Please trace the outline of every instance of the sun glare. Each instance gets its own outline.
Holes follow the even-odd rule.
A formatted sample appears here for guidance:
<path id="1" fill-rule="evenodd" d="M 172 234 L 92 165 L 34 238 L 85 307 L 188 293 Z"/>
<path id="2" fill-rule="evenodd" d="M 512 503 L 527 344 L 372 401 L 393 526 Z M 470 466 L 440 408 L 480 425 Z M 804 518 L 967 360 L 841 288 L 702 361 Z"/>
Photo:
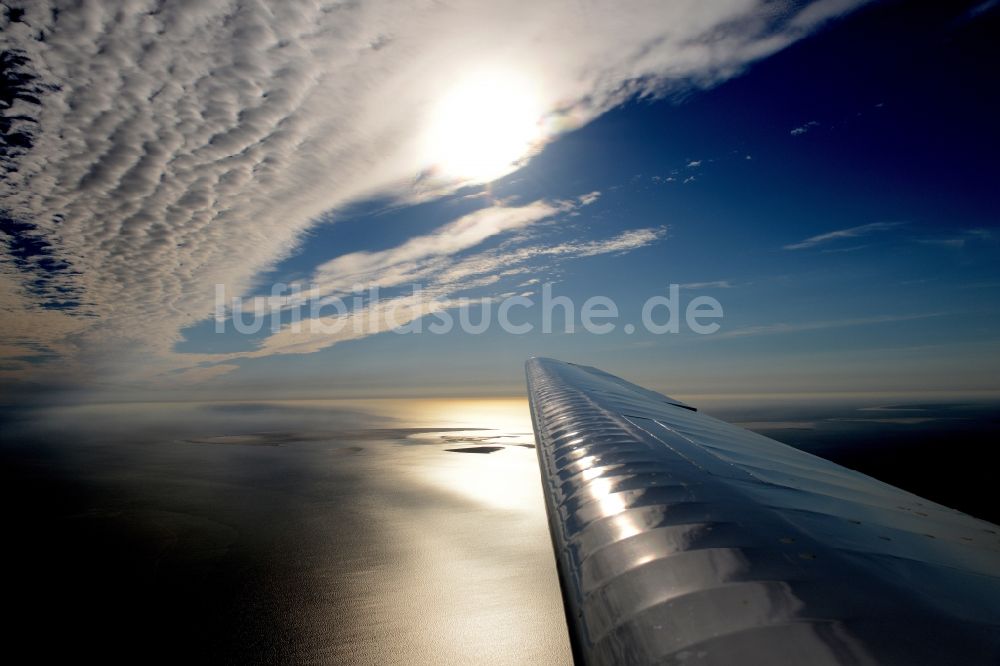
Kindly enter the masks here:
<path id="1" fill-rule="evenodd" d="M 445 176 L 465 181 L 488 182 L 502 176 L 526 158 L 541 142 L 543 109 L 539 98 L 528 81 L 509 74 L 481 74 L 457 85 L 441 99 L 434 111 L 428 137 L 428 151 L 435 166 Z"/>

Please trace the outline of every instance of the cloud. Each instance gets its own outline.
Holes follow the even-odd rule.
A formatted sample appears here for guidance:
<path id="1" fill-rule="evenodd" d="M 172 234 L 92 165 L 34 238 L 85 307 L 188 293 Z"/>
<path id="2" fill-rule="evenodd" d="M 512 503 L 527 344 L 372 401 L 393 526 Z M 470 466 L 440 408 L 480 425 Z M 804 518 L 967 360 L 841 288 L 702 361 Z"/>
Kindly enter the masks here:
<path id="1" fill-rule="evenodd" d="M 505 278 L 518 277 L 519 288 L 542 282 L 537 276 L 524 281 L 517 276 L 546 272 L 559 262 L 606 254 L 621 254 L 645 247 L 666 238 L 667 227 L 629 230 L 605 239 L 548 243 L 533 235 L 521 233 L 531 225 L 561 214 L 572 215 L 578 206 L 586 205 L 579 196 L 577 203 L 536 201 L 515 208 L 500 204 L 470 213 L 431 232 L 381 252 L 356 252 L 338 257 L 318 267 L 308 280 L 311 287 L 296 297 L 262 298 L 240 312 L 264 314 L 274 308 L 280 310 L 327 302 L 336 297 L 345 301 L 343 312 L 307 312 L 297 324 L 286 323 L 250 351 L 221 354 L 185 354 L 180 357 L 185 363 L 198 365 L 194 372 L 172 374 L 174 380 L 209 378 L 213 362 L 232 369 L 231 361 L 244 358 L 259 358 L 280 354 L 309 354 L 343 342 L 388 332 L 431 315 L 467 305 L 464 295 L 472 290 L 492 287 Z M 420 286 L 410 293 L 366 300 L 359 305 L 347 306 L 355 293 L 401 286 Z M 476 298 L 500 298 L 517 292 L 503 292 Z M 483 247 L 486 240 L 501 241 L 493 246 Z"/>
<path id="2" fill-rule="evenodd" d="M 664 238 L 667 233 L 667 228 L 662 227 L 658 228 L 647 228 L 627 231 L 607 240 L 583 242 L 570 242 L 546 248 L 534 248 L 531 253 L 538 255 L 548 255 L 580 257 L 588 257 L 603 254 L 621 253 L 631 251 L 645 246 Z"/>
<path id="3" fill-rule="evenodd" d="M 546 140 L 582 125 L 632 96 L 655 97 L 718 84 L 813 31 L 826 20 L 855 8 L 862 1 L 822 0 L 800 7 L 747 0 L 639 3 L 629 8 L 572 1 L 408 3 L 293 0 L 271 3 L 121 1 L 112 3 L 40 0 L 26 4 L 17 22 L 0 16 L 9 59 L 3 63 L 13 91 L 3 157 L 2 214 L 17 224 L 0 239 L 8 250 L 0 261 L 4 319 L 28 317 L 23 337 L 91 366 L 119 364 L 126 349 L 147 364 L 170 357 L 181 330 L 211 316 L 216 282 L 245 293 L 256 277 L 298 249 L 308 228 L 346 204 L 377 195 L 403 202 L 424 200 L 453 190 L 455 184 L 438 173 L 424 137 L 437 102 L 456 81 L 500 67 L 529 77 L 545 113 Z M 353 257 L 362 271 L 365 257 Z"/>
<path id="4" fill-rule="evenodd" d="M 698 289 L 726 289 L 735 287 L 729 280 L 719 280 L 717 281 L 696 282 L 680 284 L 680 288 L 685 289 L 697 290 Z"/>
<path id="5" fill-rule="evenodd" d="M 827 248 L 822 249 L 821 252 L 825 254 L 842 254 L 855 252 L 872 247 L 868 244 L 862 244 L 860 245 L 856 245 L 843 247 Z"/>
<path id="6" fill-rule="evenodd" d="M 945 238 L 923 238 L 915 239 L 918 243 L 958 249 L 965 247 L 967 243 L 977 241 L 991 241 L 994 237 L 993 232 L 987 229 L 976 228 L 962 231 L 959 235 Z"/>
<path id="7" fill-rule="evenodd" d="M 781 323 L 746 327 L 725 331 L 708 336 L 704 336 L 705 339 L 726 339 L 803 332 L 886 323 L 903 322 L 945 316 L 949 313 L 933 313 L 906 315 L 888 315 L 860 318 L 794 323 Z"/>
<path id="8" fill-rule="evenodd" d="M 189 384 L 201 384 L 212 380 L 238 370 L 241 366 L 234 364 L 216 364 L 203 367 L 199 366 L 182 370 L 169 376 L 175 382 Z"/>
<path id="9" fill-rule="evenodd" d="M 986 0 L 976 5 L 975 5 L 967 11 L 964 18 L 967 20 L 971 20 L 980 16 L 996 8 L 1000 2 L 1000 0 Z"/>
<path id="10" fill-rule="evenodd" d="M 242 358 L 257 358 L 280 354 L 304 354 L 313 353 L 345 341 L 354 340 L 386 332 L 411 323 L 429 314 L 458 305 L 442 298 L 438 291 L 416 293 L 401 297 L 384 299 L 342 315 L 329 315 L 316 318 L 300 327 L 289 325 L 265 340 L 259 348 L 253 351 L 228 355 L 227 359 Z"/>
<path id="11" fill-rule="evenodd" d="M 386 287 L 422 280 L 441 266 L 441 260 L 477 245 L 488 239 L 503 233 L 519 229 L 562 212 L 568 212 L 573 206 L 538 201 L 521 207 L 492 206 L 475 211 L 439 228 L 431 234 L 415 237 L 394 248 L 378 252 L 355 252 L 335 258 L 319 266 L 312 279 L 329 293 L 342 293 L 351 291 L 356 284 Z"/>
<path id="12" fill-rule="evenodd" d="M 804 124 L 800 126 L 793 128 L 789 133 L 794 136 L 799 136 L 804 134 L 815 128 L 820 126 L 820 123 L 816 121 L 809 121 Z"/>
<path id="13" fill-rule="evenodd" d="M 929 245 L 934 245 L 942 247 L 957 248 L 963 248 L 967 239 L 963 238 L 943 238 L 941 239 L 917 239 L 918 243 Z"/>
<path id="14" fill-rule="evenodd" d="M 782 246 L 787 250 L 794 250 L 807 249 L 839 240 L 864 236 L 898 227 L 902 223 L 892 222 L 877 222 L 833 231 L 813 236 L 792 244 Z"/>

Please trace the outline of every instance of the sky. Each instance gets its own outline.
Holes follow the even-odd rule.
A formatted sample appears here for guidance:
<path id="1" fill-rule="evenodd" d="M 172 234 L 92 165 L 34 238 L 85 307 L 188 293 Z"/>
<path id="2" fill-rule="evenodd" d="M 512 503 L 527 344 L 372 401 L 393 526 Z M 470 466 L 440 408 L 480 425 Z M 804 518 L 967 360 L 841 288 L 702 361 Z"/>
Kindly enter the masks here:
<path id="1" fill-rule="evenodd" d="M 523 391 L 523 361 L 534 354 L 591 364 L 672 395 L 872 393 L 987 394 L 1000 390 L 1000 206 L 997 195 L 1000 103 L 1000 6 L 996 3 L 811 2 L 507 2 L 503 3 L 149 2 L 7 3 L 0 17 L 3 46 L 0 302 L 0 378 L 3 400 L 59 394 L 91 399 L 278 398 L 517 394 Z M 716 299 L 718 330 L 656 333 L 638 325 L 647 299 L 670 296 L 673 284 L 682 308 L 698 297 Z M 540 301 L 544 291 L 571 299 L 578 314 L 587 298 L 604 295 L 620 312 L 612 332 L 568 331 L 558 310 L 552 332 L 544 332 Z M 432 333 L 426 326 L 465 311 L 474 322 L 515 296 L 510 317 L 534 330 Z M 232 297 L 264 325 L 254 333 L 237 330 Z M 389 331 L 388 309 L 410 332 Z M 326 329 L 292 323 L 293 310 Z M 331 307 L 337 298 L 349 305 L 339 316 Z"/>

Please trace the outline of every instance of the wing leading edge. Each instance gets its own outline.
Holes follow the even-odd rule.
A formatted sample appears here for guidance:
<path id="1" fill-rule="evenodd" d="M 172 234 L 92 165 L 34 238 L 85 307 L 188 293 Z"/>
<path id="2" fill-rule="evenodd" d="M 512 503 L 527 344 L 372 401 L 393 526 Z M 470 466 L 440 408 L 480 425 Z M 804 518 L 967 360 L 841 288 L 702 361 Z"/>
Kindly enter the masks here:
<path id="1" fill-rule="evenodd" d="M 549 520 L 575 652 L 587 664 L 653 663 L 714 664 L 1000 664 L 1000 528 L 765 437 L 710 417 L 679 402 L 593 368 L 535 357 L 527 362 L 528 389 Z"/>

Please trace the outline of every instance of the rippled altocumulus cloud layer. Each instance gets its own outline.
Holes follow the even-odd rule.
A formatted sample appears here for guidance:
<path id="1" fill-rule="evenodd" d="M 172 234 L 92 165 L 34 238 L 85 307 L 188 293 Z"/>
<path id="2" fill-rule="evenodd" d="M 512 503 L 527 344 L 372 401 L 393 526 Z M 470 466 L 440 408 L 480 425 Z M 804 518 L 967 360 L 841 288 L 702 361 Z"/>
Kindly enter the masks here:
<path id="1" fill-rule="evenodd" d="M 823 21 L 853 8 L 861 0 L 822 0 L 801 8 L 752 0 L 607 3 L 581 2 L 326 2 L 322 0 L 236 1 L 227 0 L 70 2 L 31 1 L 1 17 L 7 72 L 17 92 L 4 109 L 3 237 L 9 249 L 0 262 L 0 306 L 4 312 L 6 373 L 19 375 L 32 363 L 20 357 L 54 355 L 90 368 L 125 360 L 131 350 L 168 364 L 180 329 L 212 315 L 214 283 L 227 283 L 231 293 L 247 289 L 255 276 L 295 249 L 304 230 L 330 209 L 375 193 L 417 199 L 448 191 L 448 183 L 427 177 L 431 159 L 420 142 L 434 104 L 455 80 L 496 65 L 530 72 L 558 129 L 581 125 L 627 97 L 715 84 L 810 32 Z"/>

